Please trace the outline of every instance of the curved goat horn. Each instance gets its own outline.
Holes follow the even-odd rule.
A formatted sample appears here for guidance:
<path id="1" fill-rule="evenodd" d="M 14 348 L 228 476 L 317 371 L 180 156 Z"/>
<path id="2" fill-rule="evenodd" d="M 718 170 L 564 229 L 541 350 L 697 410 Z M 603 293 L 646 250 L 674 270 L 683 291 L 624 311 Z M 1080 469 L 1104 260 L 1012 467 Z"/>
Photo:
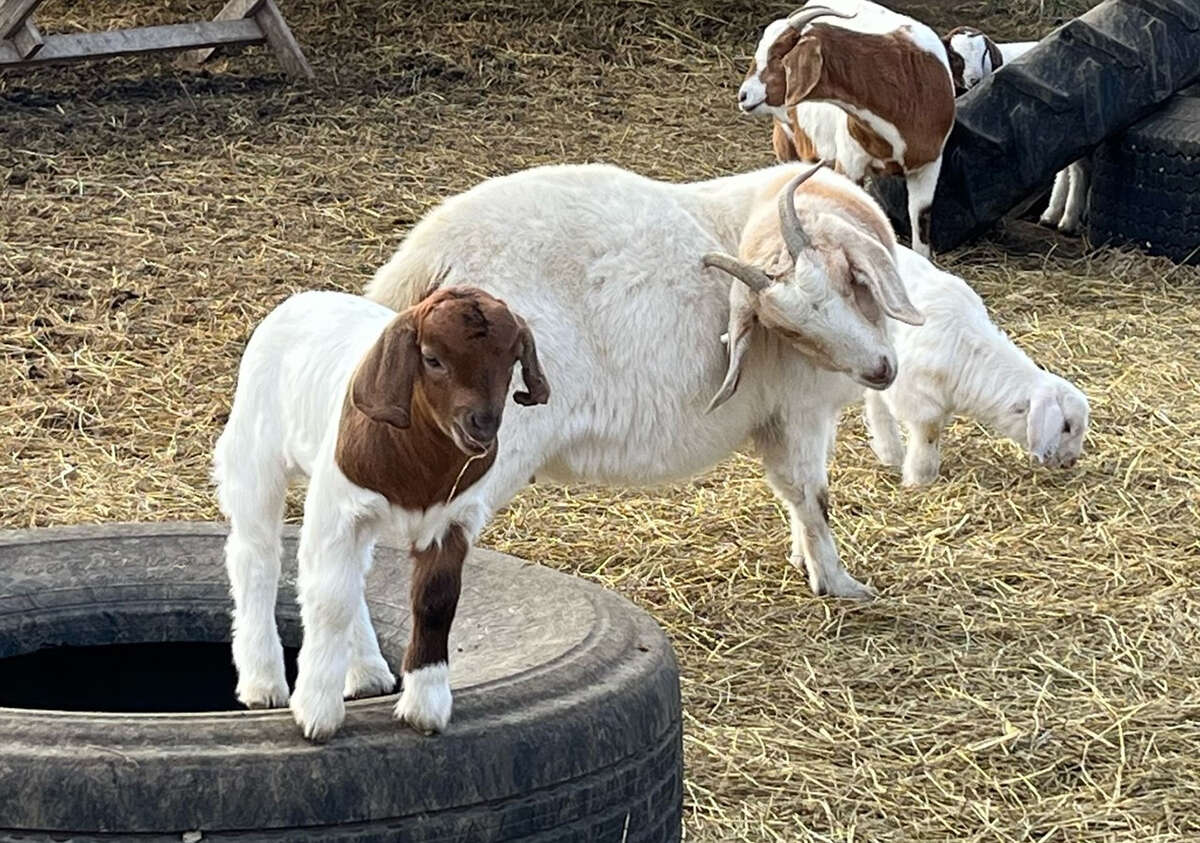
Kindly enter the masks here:
<path id="1" fill-rule="evenodd" d="M 794 193 L 798 186 L 811 177 L 825 165 L 823 159 L 793 178 L 784 188 L 779 197 L 778 204 L 783 240 L 794 262 L 801 251 L 812 246 L 811 240 L 803 229 L 794 205 Z"/>
<path id="2" fill-rule="evenodd" d="M 748 288 L 755 292 L 761 292 L 773 283 L 772 279 L 760 269 L 745 263 L 730 255 L 720 252 L 708 252 L 703 257 L 703 264 L 707 267 L 718 268 L 742 281 Z"/>
<path id="3" fill-rule="evenodd" d="M 807 6 L 787 16 L 788 25 L 799 32 L 808 24 L 819 17 L 832 16 L 846 19 L 856 17 L 857 13 L 844 13 L 822 6 Z"/>

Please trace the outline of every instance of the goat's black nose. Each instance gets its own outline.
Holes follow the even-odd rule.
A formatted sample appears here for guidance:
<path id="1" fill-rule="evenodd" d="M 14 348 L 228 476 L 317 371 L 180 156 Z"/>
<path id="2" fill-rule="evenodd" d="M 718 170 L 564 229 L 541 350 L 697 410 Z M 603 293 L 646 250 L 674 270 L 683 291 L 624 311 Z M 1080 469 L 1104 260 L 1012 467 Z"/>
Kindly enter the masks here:
<path id="1" fill-rule="evenodd" d="M 886 357 L 882 357 L 878 366 L 873 372 L 868 375 L 868 379 L 873 383 L 886 386 L 891 384 L 895 376 L 895 370 L 890 360 Z"/>
<path id="2" fill-rule="evenodd" d="M 489 441 L 496 435 L 499 424 L 499 416 L 489 411 L 472 411 L 468 416 L 468 421 L 471 429 L 470 431 L 473 436 L 482 441 Z"/>
<path id="3" fill-rule="evenodd" d="M 743 103 L 747 100 L 748 96 L 748 91 L 744 90 L 740 90 L 738 95 L 739 103 Z"/>

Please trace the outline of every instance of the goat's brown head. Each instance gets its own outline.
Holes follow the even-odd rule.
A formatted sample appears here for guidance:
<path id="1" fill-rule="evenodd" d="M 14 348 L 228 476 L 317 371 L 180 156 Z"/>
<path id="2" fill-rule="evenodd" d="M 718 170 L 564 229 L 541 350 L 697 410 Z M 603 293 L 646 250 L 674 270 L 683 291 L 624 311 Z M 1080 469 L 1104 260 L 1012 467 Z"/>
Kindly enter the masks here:
<path id="1" fill-rule="evenodd" d="M 544 404 L 549 400 L 549 388 L 539 362 L 533 335 L 527 324 L 502 301 L 477 288 L 465 286 L 443 286 L 393 320 L 365 356 L 352 378 L 349 397 L 354 407 L 372 419 L 398 428 L 409 428 L 414 413 L 421 413 L 467 455 L 483 455 L 493 444 L 499 428 L 514 365 L 520 361 L 526 390 L 513 393 L 514 400 L 523 405 Z"/>
<path id="2" fill-rule="evenodd" d="M 805 7 L 788 17 L 775 20 L 765 28 L 756 49 L 753 63 L 739 89 L 738 96 L 739 107 L 744 113 L 772 115 L 786 120 L 786 106 L 800 101 L 816 84 L 820 75 L 822 62 L 820 42 L 812 36 L 802 35 L 803 29 L 817 18 L 829 16 L 848 18 L 855 16 L 816 5 Z"/>

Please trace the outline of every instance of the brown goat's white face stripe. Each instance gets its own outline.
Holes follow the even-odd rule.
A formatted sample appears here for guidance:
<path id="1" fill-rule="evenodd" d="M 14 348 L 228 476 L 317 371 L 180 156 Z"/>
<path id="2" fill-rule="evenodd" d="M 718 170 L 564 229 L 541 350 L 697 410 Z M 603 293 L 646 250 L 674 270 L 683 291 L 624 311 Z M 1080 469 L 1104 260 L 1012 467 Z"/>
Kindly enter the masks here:
<path id="1" fill-rule="evenodd" d="M 786 122 L 786 111 L 782 99 L 775 103 L 768 102 L 768 87 L 764 75 L 768 67 L 771 50 L 780 36 L 792 30 L 786 17 L 774 21 L 766 27 L 756 48 L 753 67 L 739 88 L 739 108 L 746 113 L 769 113 L 779 117 Z"/>

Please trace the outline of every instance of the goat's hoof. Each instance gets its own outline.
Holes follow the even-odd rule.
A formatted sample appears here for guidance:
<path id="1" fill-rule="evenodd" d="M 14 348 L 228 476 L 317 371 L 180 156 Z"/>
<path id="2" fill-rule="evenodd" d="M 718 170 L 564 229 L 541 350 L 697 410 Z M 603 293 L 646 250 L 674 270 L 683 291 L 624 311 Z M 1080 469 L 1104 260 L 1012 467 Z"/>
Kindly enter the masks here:
<path id="1" fill-rule="evenodd" d="M 412 672 L 405 672 L 403 680 L 403 690 L 394 710 L 395 717 L 417 730 L 427 735 L 444 731 L 450 720 L 452 705 L 452 696 L 448 680 L 448 666 L 444 663 L 422 667 Z"/>
<path id="2" fill-rule="evenodd" d="M 897 467 L 902 464 L 904 457 L 904 452 L 901 448 L 891 445 L 884 445 L 873 440 L 869 443 L 873 452 L 881 464 L 891 467 Z"/>
<path id="3" fill-rule="evenodd" d="M 396 686 L 396 678 L 382 658 L 361 664 L 352 664 L 348 670 L 343 692 L 344 699 L 352 699 L 376 696 L 391 693 Z"/>
<path id="4" fill-rule="evenodd" d="M 830 587 L 825 589 L 825 593 L 833 597 L 863 601 L 870 601 L 875 599 L 879 596 L 877 590 L 866 584 L 860 582 L 851 576 L 846 574 Z"/>
<path id="5" fill-rule="evenodd" d="M 298 689 L 291 699 L 290 708 L 297 723 L 300 727 L 305 738 L 318 743 L 326 741 L 336 733 L 344 719 L 345 708 L 343 700 L 335 694 L 328 698 L 318 698 L 304 693 Z"/>
<path id="6" fill-rule="evenodd" d="M 1043 214 L 1039 219 L 1039 224 L 1048 227 L 1057 227 L 1059 224 L 1059 218 L 1057 215 L 1049 214 Z"/>
<path id="7" fill-rule="evenodd" d="M 915 488 L 924 487 L 932 484 L 937 478 L 937 472 L 931 473 L 907 473 L 902 477 L 901 486 L 908 488 Z"/>
<path id="8" fill-rule="evenodd" d="M 239 681 L 236 690 L 237 699 L 249 709 L 261 709 L 282 708 L 287 706 L 289 702 L 289 691 L 285 680 L 280 679 L 266 682 L 246 681 Z"/>
<path id="9" fill-rule="evenodd" d="M 1059 231 L 1065 234 L 1074 235 L 1079 233 L 1080 229 L 1080 220 L 1064 218 L 1058 225 L 1057 227 Z"/>

